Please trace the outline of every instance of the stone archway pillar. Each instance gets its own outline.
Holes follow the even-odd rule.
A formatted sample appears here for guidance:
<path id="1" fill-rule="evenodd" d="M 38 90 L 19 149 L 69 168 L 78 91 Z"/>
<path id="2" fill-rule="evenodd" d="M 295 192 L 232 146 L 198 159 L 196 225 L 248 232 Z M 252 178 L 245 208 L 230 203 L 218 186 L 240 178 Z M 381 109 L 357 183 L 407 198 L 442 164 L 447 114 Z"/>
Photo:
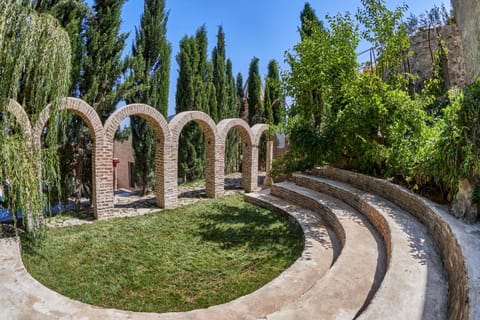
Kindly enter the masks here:
<path id="1" fill-rule="evenodd" d="M 267 142 L 267 146 L 266 163 L 266 175 L 265 179 L 264 186 L 269 187 L 272 185 L 271 171 L 272 169 L 273 153 L 274 143 L 272 139 L 270 137 Z"/>

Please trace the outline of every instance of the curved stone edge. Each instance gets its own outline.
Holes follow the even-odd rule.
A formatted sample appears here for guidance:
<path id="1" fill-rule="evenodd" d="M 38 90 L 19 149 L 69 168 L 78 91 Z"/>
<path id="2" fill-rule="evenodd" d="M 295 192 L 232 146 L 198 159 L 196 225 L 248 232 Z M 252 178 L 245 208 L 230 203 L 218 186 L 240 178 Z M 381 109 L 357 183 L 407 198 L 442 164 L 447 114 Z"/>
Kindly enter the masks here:
<path id="1" fill-rule="evenodd" d="M 297 301 L 294 306 L 287 306 L 274 314 L 270 315 L 266 319 L 313 319 L 318 315 L 322 315 L 322 319 L 354 319 L 369 302 L 377 290 L 386 272 L 385 249 L 383 245 L 383 239 L 378 231 L 364 214 L 342 200 L 327 194 L 318 192 L 311 188 L 301 186 L 291 182 L 283 182 L 272 185 L 272 194 L 309 209 L 322 216 L 326 221 L 333 220 L 340 225 L 345 235 L 344 243 L 341 254 L 329 272 L 316 283 L 314 287 Z"/>
<path id="2" fill-rule="evenodd" d="M 301 227 L 304 235 L 304 248 L 301 256 L 287 269 L 276 278 L 254 292 L 224 304 L 185 312 L 157 314 L 127 311 L 98 307 L 70 299 L 46 287 L 31 276 L 26 269 L 21 258 L 21 242 L 16 238 L 0 239 L 0 277 L 3 287 L 0 293 L 0 318 L 71 319 L 210 319 L 224 319 L 227 314 L 229 319 L 245 319 L 262 317 L 293 301 L 310 288 L 320 278 L 328 271 L 334 258 L 334 254 L 330 251 L 331 261 L 325 262 L 325 255 L 327 251 L 319 240 L 321 231 L 319 227 L 320 218 L 311 212 L 299 208 L 277 199 L 268 208 L 277 213 L 284 215 L 289 221 Z M 266 202 L 265 195 L 249 195 L 245 197 L 247 202 L 258 204 Z M 322 236 L 330 239 L 334 231 Z"/>
<path id="3" fill-rule="evenodd" d="M 379 195 L 388 200 L 393 202 L 408 212 L 420 222 L 427 227 L 440 251 L 442 261 L 448 277 L 449 292 L 448 301 L 448 313 L 449 319 L 480 319 L 480 268 L 480 254 L 478 250 L 480 246 L 480 226 L 472 226 L 456 220 L 448 214 L 446 209 L 409 191 L 403 187 L 396 185 L 384 180 L 345 170 L 330 167 L 314 168 L 310 173 L 348 183 L 359 188 Z"/>

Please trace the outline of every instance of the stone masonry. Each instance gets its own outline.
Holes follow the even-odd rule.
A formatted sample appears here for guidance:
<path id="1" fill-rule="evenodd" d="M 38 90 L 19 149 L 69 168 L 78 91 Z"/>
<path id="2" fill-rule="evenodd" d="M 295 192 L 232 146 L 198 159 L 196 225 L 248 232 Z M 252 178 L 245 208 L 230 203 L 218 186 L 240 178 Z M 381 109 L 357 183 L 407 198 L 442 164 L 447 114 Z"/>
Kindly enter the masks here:
<path id="1" fill-rule="evenodd" d="M 92 201 L 95 217 L 99 219 L 108 218 L 114 214 L 113 152 L 114 136 L 120 124 L 127 116 L 139 116 L 147 120 L 154 129 L 157 141 L 156 150 L 156 204 L 161 208 L 170 208 L 176 206 L 177 198 L 177 165 L 179 136 L 185 125 L 192 121 L 196 122 L 204 131 L 206 147 L 206 166 L 205 170 L 207 195 L 210 199 L 224 194 L 224 172 L 225 140 L 230 129 L 236 129 L 240 132 L 243 148 L 243 187 L 248 192 L 255 191 L 258 187 L 258 155 L 260 139 L 263 134 L 267 132 L 268 125 L 258 124 L 251 128 L 243 119 L 224 119 L 217 125 L 207 114 L 198 111 L 184 112 L 178 114 L 168 123 L 162 115 L 156 109 L 144 104 L 131 104 L 117 110 L 111 115 L 103 126 L 97 112 L 84 101 L 74 98 L 65 98 L 58 109 L 70 111 L 81 117 L 89 129 L 90 134 L 93 141 L 92 168 Z M 22 107 L 14 101 L 10 101 L 6 108 L 23 127 L 36 150 L 41 149 L 41 134 L 50 117 L 51 107 L 47 106 L 41 113 L 32 130 L 28 117 Z"/>

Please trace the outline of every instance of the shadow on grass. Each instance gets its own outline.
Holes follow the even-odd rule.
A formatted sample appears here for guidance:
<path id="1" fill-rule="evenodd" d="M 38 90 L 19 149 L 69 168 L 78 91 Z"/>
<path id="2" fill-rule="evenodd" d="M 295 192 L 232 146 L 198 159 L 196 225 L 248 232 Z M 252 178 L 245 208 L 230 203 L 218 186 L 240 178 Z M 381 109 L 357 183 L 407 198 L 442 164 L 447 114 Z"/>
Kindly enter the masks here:
<path id="1" fill-rule="evenodd" d="M 276 256 L 285 256 L 284 250 L 287 248 L 300 257 L 303 246 L 303 236 L 300 227 L 289 222 L 283 217 L 273 213 L 266 214 L 264 209 L 258 208 L 251 206 L 241 208 L 221 203 L 215 206 L 220 213 L 201 215 L 205 219 L 198 229 L 202 240 L 219 243 L 221 248 L 225 250 L 233 249 L 237 247 L 246 247 L 250 250 L 268 250 Z"/>

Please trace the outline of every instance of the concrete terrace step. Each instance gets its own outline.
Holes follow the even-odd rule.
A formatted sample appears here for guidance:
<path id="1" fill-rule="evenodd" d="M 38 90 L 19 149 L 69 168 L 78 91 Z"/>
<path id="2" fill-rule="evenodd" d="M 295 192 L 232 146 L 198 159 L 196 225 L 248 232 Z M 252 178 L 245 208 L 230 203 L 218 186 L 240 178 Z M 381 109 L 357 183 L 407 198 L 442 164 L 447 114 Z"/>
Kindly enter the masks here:
<path id="1" fill-rule="evenodd" d="M 288 216 L 291 221 L 301 226 L 304 233 L 304 249 L 301 257 L 278 277 L 263 287 L 252 293 L 225 304 L 187 312 L 157 314 L 153 313 L 143 313 L 101 308 L 75 301 L 59 294 L 47 288 L 31 277 L 24 267 L 21 258 L 19 241 L 15 238 L 5 239 L 0 239 L 0 319 L 102 319 L 190 319 L 194 320 L 239 319 L 254 319 L 261 318 L 295 301 L 306 292 L 329 270 L 340 251 L 340 244 L 333 231 L 326 227 L 322 219 L 312 212 L 270 196 L 265 193 L 247 195 L 247 201 L 257 203 L 270 203 L 269 208 Z"/>
<path id="2" fill-rule="evenodd" d="M 447 319 L 448 297 L 448 287 L 446 275 L 438 251 L 425 226 L 420 223 L 401 208 L 377 195 L 357 189 L 348 184 L 332 180 L 304 175 L 294 175 L 294 181 L 300 186 L 305 186 L 319 192 L 325 193 L 342 200 L 361 211 L 381 233 L 384 238 L 388 256 L 387 271 L 380 287 L 370 303 L 358 319 L 411 319 L 434 320 Z"/>
<path id="3" fill-rule="evenodd" d="M 382 239 L 364 216 L 351 207 L 340 201 L 306 188 L 299 187 L 292 183 L 285 182 L 272 186 L 272 194 L 310 209 L 322 215 L 324 219 L 332 224 L 334 229 L 343 229 L 343 246 L 342 252 L 332 267 L 323 278 L 319 279 L 314 286 L 294 303 L 286 306 L 278 311 L 268 316 L 267 319 L 353 319 L 368 302 L 383 277 L 385 269 L 384 249 Z M 342 232 L 338 232 L 342 238 Z"/>

